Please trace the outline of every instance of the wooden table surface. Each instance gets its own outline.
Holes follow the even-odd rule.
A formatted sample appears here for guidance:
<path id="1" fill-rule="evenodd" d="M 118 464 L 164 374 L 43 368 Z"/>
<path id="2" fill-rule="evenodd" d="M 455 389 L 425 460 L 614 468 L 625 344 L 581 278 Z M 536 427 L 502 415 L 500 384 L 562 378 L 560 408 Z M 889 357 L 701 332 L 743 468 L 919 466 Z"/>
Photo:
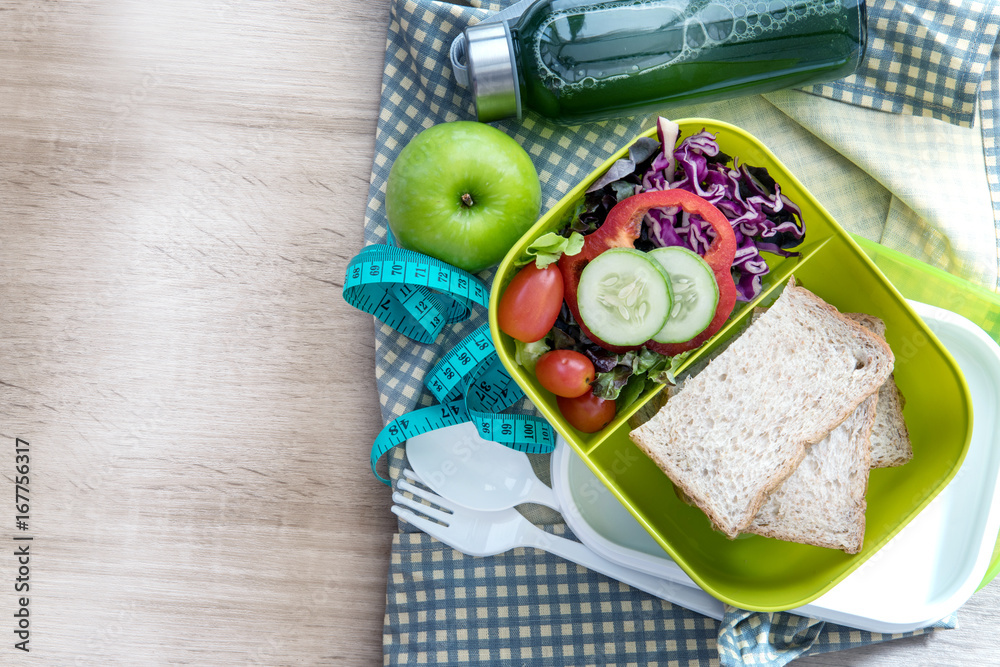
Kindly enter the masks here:
<path id="1" fill-rule="evenodd" d="M 381 425 L 375 384 L 372 319 L 346 306 L 340 293 L 346 263 L 361 247 L 390 0 L 266 3 L 226 0 L 32 2 L 0 0 L 0 472 L 7 502 L 0 505 L 0 620 L 1 665 L 368 665 L 380 663 L 386 570 L 394 519 L 387 490 L 368 471 L 368 449 Z M 801 661 L 815 665 L 996 664 L 999 589 L 996 584 L 967 603 L 958 631 Z M 28 443 L 28 514 L 24 531 L 16 528 L 17 439 Z M 15 618 L 21 596 L 28 597 L 30 654 L 15 648 Z M 19 565 L 14 550 L 30 544 L 29 592 L 15 593 Z"/>

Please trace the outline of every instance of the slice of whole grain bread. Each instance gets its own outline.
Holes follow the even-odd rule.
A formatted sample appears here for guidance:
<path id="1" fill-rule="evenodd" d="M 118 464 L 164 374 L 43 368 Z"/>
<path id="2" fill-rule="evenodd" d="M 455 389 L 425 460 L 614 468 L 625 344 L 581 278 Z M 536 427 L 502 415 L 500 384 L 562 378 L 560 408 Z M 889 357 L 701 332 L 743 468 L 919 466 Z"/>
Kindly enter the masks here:
<path id="1" fill-rule="evenodd" d="M 908 430 L 902 414 L 905 399 L 891 375 L 888 381 L 880 388 L 876 417 L 871 437 L 872 448 L 871 467 L 876 468 L 892 467 L 904 465 L 912 459 L 913 452 Z"/>
<path id="2" fill-rule="evenodd" d="M 871 436 L 871 468 L 891 467 L 903 465 L 912 459 L 913 453 L 908 431 L 902 412 L 906 401 L 895 382 L 894 375 L 890 376 L 880 389 L 875 421 Z M 870 315 L 850 312 L 848 316 L 884 338 L 886 330 L 885 323 L 879 318 Z"/>
<path id="3" fill-rule="evenodd" d="M 913 453 L 908 431 L 902 412 L 906 400 L 895 382 L 893 374 L 889 378 L 880 388 L 875 420 L 871 435 L 871 468 L 879 468 L 901 466 L 912 459 Z M 886 325 L 882 319 L 865 313 L 845 313 L 845 315 L 885 339 Z M 756 319 L 765 312 L 766 308 L 757 307 L 751 318 Z"/>
<path id="4" fill-rule="evenodd" d="M 794 473 L 769 495 L 746 532 L 784 540 L 843 550 L 851 555 L 862 549 L 865 530 L 866 495 L 870 465 L 870 435 L 875 419 L 878 394 L 873 394 L 825 438 L 810 448 Z"/>
<path id="5" fill-rule="evenodd" d="M 716 528 L 732 539 L 749 527 L 768 494 L 789 477 L 802 460 L 809 446 L 822 440 L 885 382 L 893 368 L 893 355 L 885 341 L 843 315 L 810 291 L 789 283 L 774 305 L 701 372 L 692 378 L 652 419 L 630 433 L 631 438 L 710 519 Z"/>

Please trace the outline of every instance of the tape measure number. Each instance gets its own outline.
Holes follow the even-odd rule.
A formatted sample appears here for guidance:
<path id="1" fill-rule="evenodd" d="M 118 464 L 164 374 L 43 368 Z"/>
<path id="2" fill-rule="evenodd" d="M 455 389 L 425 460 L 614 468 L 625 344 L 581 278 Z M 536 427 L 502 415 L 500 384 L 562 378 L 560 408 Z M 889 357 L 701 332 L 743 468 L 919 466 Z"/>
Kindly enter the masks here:
<path id="1" fill-rule="evenodd" d="M 376 438 L 371 450 L 370 459 L 371 470 L 376 477 L 385 484 L 391 484 L 390 480 L 383 477 L 377 472 L 377 462 L 392 448 L 403 443 L 411 437 L 437 429 L 469 421 L 462 401 L 455 401 L 447 404 L 421 408 L 395 419 L 385 426 Z"/>
<path id="2" fill-rule="evenodd" d="M 445 325 L 465 320 L 469 317 L 473 305 L 488 306 L 489 290 L 483 282 L 471 274 L 441 261 L 413 251 L 384 245 L 373 245 L 366 247 L 348 263 L 343 293 L 345 300 L 353 306 L 372 315 L 387 325 L 412 339 L 425 344 L 433 343 Z"/>
<path id="3" fill-rule="evenodd" d="M 379 434 L 372 448 L 370 462 L 373 474 L 386 484 L 391 483 L 377 472 L 377 462 L 391 449 L 418 434 L 468 421 L 474 424 L 481 437 L 527 453 L 550 453 L 555 447 L 555 432 L 543 418 L 521 414 L 507 414 L 502 412 L 524 398 L 524 394 L 501 363 L 489 334 L 488 325 L 483 325 L 464 339 L 435 365 L 424 384 L 442 404 L 419 409 L 392 420 Z"/>
<path id="4" fill-rule="evenodd" d="M 530 415 L 503 413 L 523 398 L 524 394 L 502 364 L 497 354 L 487 325 L 483 325 L 446 353 L 428 374 L 425 384 L 440 404 L 415 410 L 391 421 L 378 435 L 372 447 L 370 461 L 374 475 L 386 484 L 391 482 L 377 473 L 377 463 L 389 450 L 416 435 L 468 421 L 473 422 L 482 437 L 528 453 L 551 453 L 555 444 L 555 432 L 544 419 Z M 468 319 L 473 305 L 488 306 L 489 289 L 472 274 L 420 253 L 390 246 L 375 245 L 364 248 L 348 265 L 343 294 L 346 301 L 417 342 L 432 344 L 445 325 Z"/>
<path id="5" fill-rule="evenodd" d="M 555 443 L 554 430 L 545 420 L 534 416 L 502 413 L 526 396 L 504 367 L 497 354 L 487 325 L 483 325 L 464 339 L 441 359 L 430 372 L 425 383 L 438 400 L 444 402 L 464 395 L 467 412 L 483 438 L 499 442 L 518 450 L 533 453 L 551 452 Z"/>

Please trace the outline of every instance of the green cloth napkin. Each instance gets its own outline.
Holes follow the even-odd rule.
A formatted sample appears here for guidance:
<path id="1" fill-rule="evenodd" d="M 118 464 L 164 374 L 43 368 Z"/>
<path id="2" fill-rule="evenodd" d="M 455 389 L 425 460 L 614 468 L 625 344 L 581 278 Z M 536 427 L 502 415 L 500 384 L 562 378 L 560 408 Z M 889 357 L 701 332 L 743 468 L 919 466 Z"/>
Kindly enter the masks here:
<path id="1" fill-rule="evenodd" d="M 1000 24 L 997 2 L 881 2 L 869 3 L 869 52 L 858 73 L 842 81 L 801 91 L 789 91 L 663 111 L 670 117 L 713 117 L 739 125 L 763 140 L 849 231 L 966 279 L 990 293 L 1000 284 L 997 222 L 1000 218 L 1000 181 L 996 148 L 1000 55 L 994 48 Z M 863 632 L 786 614 L 760 614 L 731 609 L 720 624 L 538 551 L 521 549 L 490 558 L 469 558 L 402 523 L 393 543 L 387 592 L 384 635 L 385 664 L 696 664 L 784 664 L 799 656 L 843 649 L 902 636 Z M 386 242 L 385 185 L 391 162 L 410 138 L 431 124 L 475 117 L 470 94 L 453 82 L 446 52 L 455 34 L 510 3 L 395 0 L 387 37 L 382 96 L 365 227 L 366 243 Z M 630 118 L 572 127 L 557 126 L 529 113 L 525 118 L 494 124 L 522 144 L 534 160 L 543 185 L 543 209 L 552 205 L 580 179 L 652 122 L 650 118 Z M 469 320 L 447 329 L 435 345 L 419 345 L 376 321 L 376 376 L 384 421 L 435 402 L 421 384 L 429 368 L 451 347 L 485 321 L 485 313 L 476 310 Z M 535 508 L 527 514 L 547 531 L 570 535 L 558 515 Z M 397 479 L 405 462 L 402 447 L 390 453 L 390 477 Z M 547 475 L 547 458 L 534 457 L 540 475 Z M 954 627 L 954 616 L 935 627 Z"/>

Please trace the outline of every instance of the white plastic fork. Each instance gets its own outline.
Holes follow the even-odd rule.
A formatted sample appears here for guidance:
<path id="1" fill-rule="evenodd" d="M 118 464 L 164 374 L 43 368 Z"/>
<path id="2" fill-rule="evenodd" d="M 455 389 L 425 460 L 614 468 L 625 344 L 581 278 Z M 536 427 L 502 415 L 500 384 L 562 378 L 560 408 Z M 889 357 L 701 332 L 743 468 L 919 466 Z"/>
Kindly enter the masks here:
<path id="1" fill-rule="evenodd" d="M 582 544 L 547 532 L 534 525 L 513 508 L 499 511 L 481 511 L 464 508 L 401 478 L 397 483 L 398 490 L 393 494 L 394 505 L 390 510 L 403 520 L 460 552 L 473 556 L 487 556 L 500 554 L 517 547 L 530 547 L 542 550 L 588 568 L 662 599 L 718 620 L 723 618 L 723 604 L 700 589 L 694 588 L 636 571 L 606 559 Z M 399 490 L 410 492 L 415 499 L 407 498 Z M 419 479 L 409 470 L 405 475 L 413 479 Z M 420 499 L 433 503 L 433 507 L 421 503 Z"/>

